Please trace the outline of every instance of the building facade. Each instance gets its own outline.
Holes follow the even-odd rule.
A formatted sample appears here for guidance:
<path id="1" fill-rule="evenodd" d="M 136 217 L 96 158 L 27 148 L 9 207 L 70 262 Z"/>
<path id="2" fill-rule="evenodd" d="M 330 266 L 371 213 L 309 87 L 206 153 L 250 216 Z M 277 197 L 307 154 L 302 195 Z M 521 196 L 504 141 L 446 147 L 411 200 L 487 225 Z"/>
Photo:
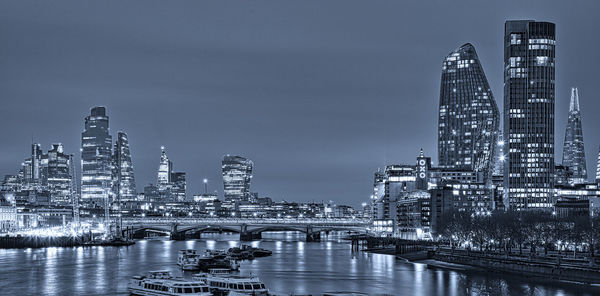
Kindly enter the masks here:
<path id="1" fill-rule="evenodd" d="M 81 160 L 81 168 L 82 172 L 81 179 L 81 198 L 82 202 L 99 207 L 103 207 L 105 202 L 110 198 L 110 194 L 112 183 L 112 138 L 109 132 L 109 117 L 107 116 L 105 107 L 95 107 L 91 109 L 91 114 L 85 118 L 85 128 L 82 133 Z"/>
<path id="2" fill-rule="evenodd" d="M 563 166 L 568 167 L 571 172 L 571 176 L 568 180 L 569 184 L 579 184 L 587 182 L 588 173 L 587 175 L 585 152 L 583 138 L 582 123 L 579 103 L 578 88 L 571 88 L 571 96 L 570 100 L 568 120 L 565 133 L 562 162 Z"/>
<path id="3" fill-rule="evenodd" d="M 135 181 L 133 164 L 132 163 L 131 152 L 127 134 L 123 132 L 118 132 L 116 141 L 114 147 L 114 175 L 115 193 L 121 201 L 133 201 L 137 199 L 137 194 Z"/>
<path id="4" fill-rule="evenodd" d="M 171 184 L 171 177 L 173 168 L 173 164 L 169 159 L 166 153 L 165 147 L 161 145 L 161 154 L 158 172 L 157 179 L 157 185 L 159 193 L 163 198 L 168 198 L 169 196 Z"/>
<path id="5" fill-rule="evenodd" d="M 441 79 L 438 130 L 438 153 L 439 167 L 443 169 L 464 170 L 471 170 L 482 172 L 487 176 L 488 172 L 493 168 L 493 158 L 499 123 L 499 111 L 475 49 L 471 44 L 467 43 L 452 52 L 443 61 Z"/>
<path id="6" fill-rule="evenodd" d="M 253 162 L 250 160 L 241 156 L 225 155 L 222 161 L 222 172 L 224 188 L 224 196 L 226 200 L 248 201 L 250 198 L 250 187 L 253 169 Z"/>
<path id="7" fill-rule="evenodd" d="M 555 24 L 547 22 L 539 22 L 528 20 L 507 21 L 505 25 L 504 50 L 504 136 L 507 155 L 504 173 L 505 188 L 510 207 L 518 209 L 547 209 L 553 207 L 554 167 L 554 140 L 555 76 Z"/>

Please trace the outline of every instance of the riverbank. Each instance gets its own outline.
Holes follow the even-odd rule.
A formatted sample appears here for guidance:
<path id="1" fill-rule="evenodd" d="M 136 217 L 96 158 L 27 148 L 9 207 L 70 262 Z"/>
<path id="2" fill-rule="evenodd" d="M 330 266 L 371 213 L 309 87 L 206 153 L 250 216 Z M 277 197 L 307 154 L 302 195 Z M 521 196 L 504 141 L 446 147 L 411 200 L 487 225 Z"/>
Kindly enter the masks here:
<path id="1" fill-rule="evenodd" d="M 70 236 L 44 237 L 30 236 L 2 236 L 0 239 L 0 249 L 38 248 L 57 247 L 68 247 L 91 246 L 127 246 L 135 244 L 135 242 L 130 240 L 114 239 L 116 240 L 90 240 L 82 237 Z"/>
<path id="2" fill-rule="evenodd" d="M 548 280 L 548 279 L 581 284 L 600 286 L 600 266 L 591 263 L 585 264 L 580 261 L 570 260 L 567 258 L 554 258 L 512 257 L 496 254 L 484 254 L 459 250 L 432 249 L 427 251 L 417 251 L 398 254 L 395 247 L 389 247 L 385 248 L 379 248 L 363 249 L 367 252 L 379 254 L 394 255 L 397 259 L 410 262 L 426 264 L 428 268 L 437 268 L 461 271 L 484 271 L 530 277 Z"/>

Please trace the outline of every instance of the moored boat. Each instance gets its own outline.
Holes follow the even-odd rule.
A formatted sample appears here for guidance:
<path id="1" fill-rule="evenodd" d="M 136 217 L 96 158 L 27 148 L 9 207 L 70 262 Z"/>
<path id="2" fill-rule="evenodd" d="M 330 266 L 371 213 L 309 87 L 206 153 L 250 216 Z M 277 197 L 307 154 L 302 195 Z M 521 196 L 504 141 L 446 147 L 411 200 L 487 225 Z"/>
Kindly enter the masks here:
<path id="1" fill-rule="evenodd" d="M 181 278 L 173 277 L 169 271 L 150 271 L 147 275 L 141 276 L 135 276 L 128 282 L 128 290 L 131 295 L 150 296 L 159 295 L 178 296 L 182 295 L 189 296 L 208 296 L 212 295 L 208 286 L 203 281 L 187 280 Z"/>
<path id="2" fill-rule="evenodd" d="M 209 286 L 212 293 L 219 296 L 234 295 L 247 295 L 264 296 L 269 295 L 269 291 L 259 279 L 258 277 L 250 276 L 243 276 L 220 273 L 203 273 L 192 276 L 194 280 L 202 281 Z"/>

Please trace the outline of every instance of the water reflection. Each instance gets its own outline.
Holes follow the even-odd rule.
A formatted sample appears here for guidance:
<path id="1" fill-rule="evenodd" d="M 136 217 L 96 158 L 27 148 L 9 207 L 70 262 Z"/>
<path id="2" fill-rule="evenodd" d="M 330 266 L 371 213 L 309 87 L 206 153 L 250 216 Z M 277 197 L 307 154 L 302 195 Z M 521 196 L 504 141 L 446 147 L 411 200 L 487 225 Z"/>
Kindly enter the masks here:
<path id="1" fill-rule="evenodd" d="M 532 295 L 536 296 L 555 295 L 581 296 L 586 295 L 600 295 L 600 290 L 578 286 L 568 286 L 545 282 L 525 282 L 521 277 L 505 277 L 495 274 L 469 274 L 437 269 L 428 269 L 426 265 L 405 263 L 391 256 L 352 251 L 347 242 L 339 240 L 335 235 L 323 236 L 324 242 L 306 243 L 302 233 L 279 232 L 263 234 L 263 241 L 253 241 L 250 245 L 273 250 L 272 256 L 242 263 L 241 273 L 258 275 L 274 292 L 320 295 L 323 291 L 342 290 L 352 290 L 375 294 L 408 295 Z M 126 283 L 131 276 L 151 270 L 166 269 L 182 275 L 175 263 L 179 249 L 195 248 L 202 252 L 206 249 L 226 249 L 240 245 L 236 235 L 223 235 L 209 234 L 202 240 L 175 241 L 155 240 L 142 240 L 130 248 L 94 247 L 33 249 L 19 250 L 0 250 L 0 265 L 3 269 L 0 284 L 3 295 L 41 294 L 48 295 L 126 295 Z"/>

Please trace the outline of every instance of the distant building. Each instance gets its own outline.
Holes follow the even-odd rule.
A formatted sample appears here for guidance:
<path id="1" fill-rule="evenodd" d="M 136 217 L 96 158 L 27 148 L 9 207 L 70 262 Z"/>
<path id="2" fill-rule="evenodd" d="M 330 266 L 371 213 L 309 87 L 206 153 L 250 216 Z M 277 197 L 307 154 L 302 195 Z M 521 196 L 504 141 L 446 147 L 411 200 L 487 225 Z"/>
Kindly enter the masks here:
<path id="1" fill-rule="evenodd" d="M 134 172 L 131 155 L 131 152 L 128 139 L 127 134 L 123 132 L 118 132 L 117 139 L 114 146 L 114 174 L 115 192 L 121 201 L 135 201 L 137 198 L 137 194 L 135 182 Z"/>
<path id="2" fill-rule="evenodd" d="M 253 169 L 253 162 L 250 160 L 241 156 L 226 155 L 223 159 L 222 164 L 222 172 L 224 188 L 224 196 L 226 200 L 248 201 L 250 198 L 250 187 Z"/>
<path id="3" fill-rule="evenodd" d="M 494 149 L 496 145 L 499 122 L 499 111 L 473 44 L 467 43 L 450 53 L 443 61 L 440 92 L 438 131 L 438 154 L 439 168 L 444 169 L 482 172 L 486 178 L 493 168 Z"/>
<path id="4" fill-rule="evenodd" d="M 158 171 L 157 186 L 160 194 L 165 198 L 169 198 L 170 193 L 171 179 L 173 168 L 173 164 L 169 159 L 166 153 L 165 147 L 163 145 L 161 148 L 161 155 L 159 167 Z"/>
<path id="5" fill-rule="evenodd" d="M 187 186 L 186 183 L 186 173 L 184 172 L 175 172 L 171 173 L 171 184 L 170 188 L 171 194 L 171 199 L 177 201 L 182 202 L 187 200 L 186 193 Z"/>
<path id="6" fill-rule="evenodd" d="M 572 173 L 568 181 L 571 184 L 578 184 L 587 182 L 588 173 L 587 175 L 585 152 L 583 137 L 581 114 L 579 104 L 578 88 L 571 88 L 571 94 L 568 119 L 565 134 L 562 164 L 567 167 Z"/>
<path id="7" fill-rule="evenodd" d="M 554 131 L 555 81 L 555 24 L 547 22 L 538 22 L 530 20 L 520 20 L 505 22 L 504 51 L 504 138 L 508 154 L 505 167 L 504 184 L 510 207 L 516 209 L 551 209 L 554 205 L 553 193 L 554 181 L 554 151 L 555 135 Z"/>
<path id="8" fill-rule="evenodd" d="M 53 144 L 51 149 L 43 156 L 42 183 L 50 193 L 52 203 L 60 205 L 71 205 L 74 192 L 72 186 L 72 179 L 75 172 L 71 170 L 71 163 L 73 160 L 70 154 L 65 154 L 62 144 Z"/>
<path id="9" fill-rule="evenodd" d="M 91 109 L 91 114 L 85 118 L 85 128 L 82 134 L 81 159 L 82 164 L 81 191 L 81 198 L 83 202 L 98 207 L 104 207 L 106 201 L 110 198 L 110 194 L 112 182 L 112 138 L 109 132 L 109 118 L 106 114 L 105 107 L 95 107 Z"/>

